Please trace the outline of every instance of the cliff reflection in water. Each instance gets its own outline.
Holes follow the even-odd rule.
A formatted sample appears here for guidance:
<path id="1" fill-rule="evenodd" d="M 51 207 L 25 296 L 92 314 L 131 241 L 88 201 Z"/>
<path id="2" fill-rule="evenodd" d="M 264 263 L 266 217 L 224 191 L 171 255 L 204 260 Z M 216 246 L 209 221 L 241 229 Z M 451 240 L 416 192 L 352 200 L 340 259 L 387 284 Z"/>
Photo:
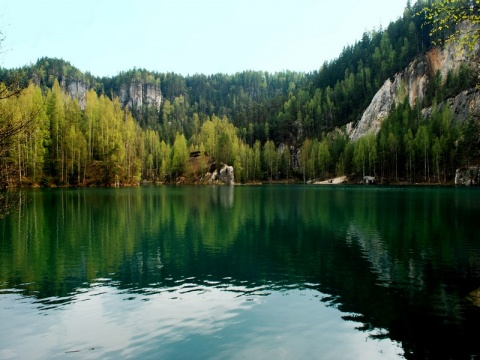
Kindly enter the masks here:
<path id="1" fill-rule="evenodd" d="M 478 217 L 478 190 L 467 192 L 459 189 L 409 188 L 384 188 L 277 186 L 241 187 L 221 186 L 217 187 L 151 187 L 132 189 L 35 190 L 28 193 L 29 202 L 22 204 L 19 212 L 0 222 L 0 288 L 18 291 L 47 303 L 54 297 L 66 298 L 100 279 L 106 279 L 106 284 L 132 292 L 168 289 L 183 281 L 203 287 L 257 289 L 266 294 L 272 289 L 310 288 L 329 295 L 322 300 L 342 310 L 345 320 L 358 321 L 360 331 L 374 332 L 402 343 L 406 357 L 441 357 L 478 354 L 480 332 L 474 324 L 480 320 L 479 313 L 466 299 L 466 295 L 480 285 L 480 246 L 475 228 Z"/>

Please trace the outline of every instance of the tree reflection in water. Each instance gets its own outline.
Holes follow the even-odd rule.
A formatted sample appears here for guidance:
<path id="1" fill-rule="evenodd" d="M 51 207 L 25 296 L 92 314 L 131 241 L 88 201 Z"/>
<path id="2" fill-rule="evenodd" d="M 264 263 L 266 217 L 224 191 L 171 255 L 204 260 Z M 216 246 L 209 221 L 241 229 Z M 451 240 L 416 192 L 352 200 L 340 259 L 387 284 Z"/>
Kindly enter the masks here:
<path id="1" fill-rule="evenodd" d="M 480 285 L 480 247 L 476 235 L 476 212 L 478 191 L 442 188 L 312 187 L 302 186 L 214 186 L 210 187 L 151 187 L 128 189 L 46 189 L 28 191 L 28 202 L 23 202 L 15 216 L 10 215 L 0 222 L 1 240 L 0 285 L 4 293 L 14 291 L 35 299 L 45 307 L 68 303 L 83 290 L 102 280 L 106 285 L 129 293 L 156 296 L 179 288 L 190 292 L 221 290 L 264 296 L 293 289 L 308 289 L 317 291 L 323 302 L 342 311 L 344 320 L 358 322 L 358 330 L 380 338 L 388 338 L 400 342 L 407 358 L 437 358 L 469 356 L 479 353 L 479 312 L 467 299 L 467 295 Z"/>

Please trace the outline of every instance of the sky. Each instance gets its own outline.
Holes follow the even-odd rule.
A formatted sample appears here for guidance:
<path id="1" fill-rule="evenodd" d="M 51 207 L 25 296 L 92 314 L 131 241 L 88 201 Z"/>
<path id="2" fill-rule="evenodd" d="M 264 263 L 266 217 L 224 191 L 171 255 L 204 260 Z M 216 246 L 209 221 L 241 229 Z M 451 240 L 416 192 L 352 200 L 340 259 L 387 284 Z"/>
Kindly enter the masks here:
<path id="1" fill-rule="evenodd" d="M 338 57 L 345 46 L 352 45 L 362 37 L 363 33 L 387 27 L 389 23 L 402 16 L 407 0 L 289 0 L 111 0 L 1 0 L 0 5 L 0 29 L 4 39 L 1 44 L 0 67 L 16 68 L 35 63 L 40 57 L 53 57 L 65 60 L 82 71 L 97 76 L 114 76 L 123 71 L 138 68 L 159 72 L 175 72 L 183 75 L 224 73 L 231 74 L 247 70 L 274 72 L 287 70 L 305 72 L 318 70 L 325 61 L 330 61 Z"/>

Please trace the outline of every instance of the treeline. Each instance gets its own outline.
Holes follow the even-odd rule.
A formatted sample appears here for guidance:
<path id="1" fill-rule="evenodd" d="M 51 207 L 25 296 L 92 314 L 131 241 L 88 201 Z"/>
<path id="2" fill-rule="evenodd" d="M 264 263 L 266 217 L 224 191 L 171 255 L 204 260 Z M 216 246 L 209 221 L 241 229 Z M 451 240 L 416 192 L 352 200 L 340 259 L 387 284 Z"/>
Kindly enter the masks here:
<path id="1" fill-rule="evenodd" d="M 171 130 L 170 124 L 174 123 L 176 128 L 190 137 L 193 112 L 201 117 L 226 116 L 244 134 L 248 133 L 256 140 L 260 140 L 263 145 L 269 138 L 277 144 L 287 143 L 298 147 L 306 137 L 321 138 L 322 134 L 349 123 L 358 121 L 376 92 L 388 77 L 404 69 L 414 57 L 431 46 L 427 28 L 423 26 L 422 3 L 412 6 L 408 3 L 402 17 L 384 29 L 364 33 L 360 41 L 346 47 L 337 59 L 323 64 L 320 69 L 307 73 L 297 73 L 288 71 L 272 74 L 265 72 L 247 71 L 230 75 L 223 74 L 182 76 L 174 73 L 155 74 L 165 100 L 156 120 L 151 113 L 138 114 L 139 121 L 145 126 L 157 129 L 166 138 L 171 138 L 175 135 Z M 107 94 L 116 91 L 115 85 L 104 87 Z M 136 70 L 137 78 L 144 70 Z M 269 134 L 264 132 L 267 123 Z M 252 139 L 243 138 L 248 142 L 252 143 Z"/>
<path id="2" fill-rule="evenodd" d="M 379 133 L 366 135 L 354 142 L 348 140 L 347 136 L 341 131 L 330 133 L 319 140 L 306 138 L 300 150 L 300 164 L 304 179 L 325 179 L 334 175 L 353 175 L 352 179 L 360 180 L 367 176 L 373 176 L 381 183 L 451 183 L 459 166 L 470 164 L 480 158 L 480 144 L 478 138 L 480 131 L 480 125 L 475 117 L 471 117 L 463 123 L 454 122 L 451 109 L 447 106 L 438 107 L 434 102 L 430 115 L 423 116 L 420 107 L 411 108 L 407 100 L 394 107 L 389 115 L 383 122 Z"/>
<path id="3" fill-rule="evenodd" d="M 2 125 L 14 124 L 26 118 L 33 118 L 22 131 L 11 137 L 0 147 L 1 185 L 58 185 L 62 186 L 83 185 L 134 185 L 143 180 L 154 181 L 177 181 L 180 177 L 186 182 L 197 182 L 202 180 L 213 162 L 231 164 L 235 167 L 236 179 L 243 182 L 263 180 L 265 172 L 270 172 L 272 179 L 281 170 L 288 174 L 290 163 L 289 148 L 282 151 L 283 157 L 277 159 L 278 151 L 270 139 L 262 146 L 258 139 L 250 147 L 238 135 L 238 130 L 226 117 L 220 118 L 215 115 L 201 122 L 198 115 L 194 113 L 192 135 L 188 140 L 183 133 L 177 132 L 171 144 L 162 139 L 156 130 L 142 129 L 128 108 L 122 108 L 117 98 L 113 100 L 103 95 L 99 96 L 92 89 L 86 94 L 85 107 L 82 111 L 78 101 L 65 93 L 56 80 L 52 89 L 43 94 L 38 86 L 31 84 L 17 96 L 9 97 L 0 101 L 0 117 Z M 196 152 L 201 155 L 191 158 L 190 154 Z"/>
<path id="4" fill-rule="evenodd" d="M 123 72 L 112 78 L 101 78 L 82 73 L 67 62 L 57 59 L 41 58 L 36 64 L 15 70 L 27 83 L 31 80 L 43 89 L 52 88 L 55 78 L 63 85 L 73 81 L 81 81 L 96 91 L 98 96 L 104 95 L 113 100 L 119 93 L 121 87 L 133 83 L 150 84 L 160 87 L 164 102 L 160 110 L 152 108 L 129 109 L 142 127 L 157 131 L 167 143 L 173 143 L 177 131 L 183 133 L 188 139 L 193 133 L 193 114 L 197 113 L 201 121 L 216 115 L 221 118 L 225 116 L 245 135 L 248 131 L 251 138 L 242 138 L 251 144 L 258 139 L 263 145 L 269 138 L 277 144 L 288 143 L 297 147 L 306 137 L 320 138 L 322 133 L 358 120 L 378 89 L 388 77 L 404 69 L 415 56 L 431 46 L 427 27 L 423 27 L 422 1 L 412 6 L 408 3 L 403 16 L 386 28 L 364 33 L 360 41 L 346 47 L 337 59 L 323 64 L 320 69 L 305 74 L 288 71 L 271 74 L 267 72 L 247 71 L 231 75 L 223 74 L 204 75 L 200 74 L 185 76 L 173 73 L 150 72 L 144 69 L 135 69 Z M 7 83 L 12 72 L 4 69 L 0 73 L 0 81 Z M 265 124 L 268 124 L 269 134 L 265 133 Z"/>
<path id="5" fill-rule="evenodd" d="M 112 78 L 99 78 L 82 72 L 63 60 L 43 58 L 33 65 L 13 70 L 0 69 L 0 82 L 7 84 L 17 81 L 26 88 L 19 97 L 9 97 L 0 101 L 0 121 L 11 125 L 23 118 L 34 118 L 30 125 L 0 147 L 2 183 L 77 185 L 137 184 L 141 181 L 174 181 L 181 176 L 192 182 L 201 180 L 213 162 L 232 164 L 235 168 L 236 180 L 241 182 L 298 178 L 306 180 L 356 173 L 372 175 L 395 181 L 451 181 L 455 166 L 470 161 L 463 148 L 470 148 L 474 160 L 477 146 L 465 128 L 475 131 L 479 124 L 474 120 L 468 121 L 464 128 L 438 117 L 450 118 L 445 107 L 424 120 L 419 109 L 439 103 L 476 83 L 468 66 L 442 79 L 439 73 L 429 81 L 424 101 L 411 110 L 408 104 L 398 104 L 377 135 L 367 136 L 354 143 L 350 142 L 343 126 L 358 120 L 378 89 L 388 77 L 404 69 L 414 57 L 431 46 L 422 8 L 426 3 L 419 1 L 413 6 L 408 1 L 403 16 L 384 29 L 365 33 L 360 41 L 345 48 L 337 59 L 324 63 L 320 70 L 305 74 L 288 71 L 272 74 L 266 72 L 246 71 L 232 75 L 221 74 L 184 76 L 172 73 L 157 73 L 139 69 L 123 72 Z M 118 99 L 120 89 L 131 84 L 148 84 L 160 89 L 163 98 L 161 107 L 147 106 L 129 108 Z M 80 83 L 89 89 L 84 98 L 73 98 L 65 93 L 72 82 Z M 200 152 L 201 157 L 189 158 L 192 152 Z"/>
<path id="6" fill-rule="evenodd" d="M 141 175 L 141 165 L 142 145 L 140 136 L 142 131 L 129 112 L 122 109 L 117 101 L 112 101 L 104 96 L 99 96 L 91 89 L 86 95 L 88 106 L 82 111 L 77 100 L 65 94 L 55 79 L 52 89 L 43 94 L 38 86 L 31 84 L 18 96 L 7 97 L 0 102 L 1 121 L 14 123 L 26 118 L 32 119 L 22 131 L 8 139 L 8 142 L 1 147 L 1 175 L 2 185 L 21 184 L 44 184 L 70 185 L 84 183 L 110 184 L 116 182 L 131 182 Z"/>
<path id="7" fill-rule="evenodd" d="M 431 115 L 424 118 L 419 107 L 412 109 L 407 101 L 396 106 L 384 121 L 378 135 L 367 135 L 355 142 L 349 141 L 347 134 L 340 129 L 324 134 L 320 139 L 306 137 L 298 150 L 285 144 L 278 146 L 269 137 L 268 123 L 264 130 L 267 139 L 263 144 L 234 126 L 226 117 L 220 118 L 215 115 L 202 121 L 197 113 L 193 115 L 192 134 L 189 138 L 177 131 L 172 143 L 166 142 L 157 130 L 143 129 L 134 119 L 128 107 L 122 109 L 117 98 L 113 100 L 90 89 L 86 96 L 86 104 L 83 111 L 77 100 L 68 96 L 55 81 L 52 89 L 43 94 L 39 87 L 32 84 L 18 96 L 0 100 L 1 121 L 17 122 L 26 117 L 35 118 L 23 131 L 10 138 L 9 142 L 2 147 L 1 160 L 1 173 L 2 185 L 134 185 L 143 181 L 173 181 L 198 182 L 203 181 L 213 162 L 233 164 L 237 182 L 298 179 L 309 180 L 356 173 L 358 177 L 368 175 L 379 177 L 381 181 L 430 182 L 444 183 L 452 180 L 457 165 L 479 158 L 476 134 L 480 133 L 478 122 L 473 118 L 461 125 L 453 122 L 453 114 L 448 106 L 438 107 L 434 104 Z M 191 153 L 201 154 L 192 158 Z M 244 140 L 245 135 L 252 143 Z"/>

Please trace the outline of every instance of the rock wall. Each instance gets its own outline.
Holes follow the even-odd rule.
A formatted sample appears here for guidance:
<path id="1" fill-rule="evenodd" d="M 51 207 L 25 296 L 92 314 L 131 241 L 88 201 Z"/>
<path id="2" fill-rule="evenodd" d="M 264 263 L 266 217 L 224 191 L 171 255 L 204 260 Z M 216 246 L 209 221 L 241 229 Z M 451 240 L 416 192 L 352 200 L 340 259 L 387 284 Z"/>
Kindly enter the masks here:
<path id="1" fill-rule="evenodd" d="M 425 54 L 418 57 L 402 72 L 394 76 L 393 79 L 387 79 L 383 85 L 375 95 L 356 126 L 349 132 L 350 139 L 354 141 L 369 133 L 378 133 L 382 122 L 388 115 L 393 104 L 401 102 L 407 97 L 409 102 L 412 107 L 418 102 L 424 99 L 429 78 L 434 77 L 438 70 L 445 80 L 449 71 L 458 69 L 459 66 L 467 60 L 466 52 L 459 51 L 454 42 L 450 44 L 444 48 L 437 47 L 432 49 Z M 454 111 L 455 118 L 465 119 L 470 109 L 479 106 L 472 91 L 467 91 L 454 98 L 447 101 Z"/>
<path id="2" fill-rule="evenodd" d="M 81 80 L 70 80 L 72 81 L 67 81 L 67 83 L 62 84 L 62 86 L 65 90 L 67 94 L 69 94 L 72 98 L 77 99 L 82 110 L 86 109 L 85 108 L 86 102 L 86 94 L 87 92 L 90 88 L 89 84 Z"/>
<path id="3" fill-rule="evenodd" d="M 117 94 L 113 94 L 118 97 L 122 106 L 128 106 L 131 108 L 141 108 L 145 106 L 154 106 L 159 111 L 162 101 L 162 95 L 160 87 L 152 84 L 136 81 L 134 81 L 129 84 L 122 84 Z M 60 84 L 67 94 L 78 100 L 82 110 L 85 108 L 86 102 L 86 94 L 91 88 L 90 84 L 82 80 L 71 79 L 73 80 L 64 80 Z"/>
<path id="4" fill-rule="evenodd" d="M 463 123 L 466 119 L 467 120 L 470 114 L 480 114 L 480 93 L 477 89 L 473 88 L 468 90 L 463 91 L 455 97 L 448 99 L 445 102 L 438 105 L 438 110 L 441 111 L 445 105 L 450 107 L 452 111 L 454 118 L 455 122 Z M 430 107 L 423 110 L 422 113 L 425 116 L 429 116 L 432 112 L 432 108 Z"/>
<path id="5" fill-rule="evenodd" d="M 234 170 L 233 166 L 230 166 L 226 164 L 223 164 L 219 169 L 215 169 L 215 170 L 212 174 L 210 181 L 214 181 L 218 180 L 228 185 L 233 185 L 234 183 Z"/>
<path id="6" fill-rule="evenodd" d="M 373 98 L 356 127 L 354 127 L 350 134 L 350 139 L 354 141 L 367 134 L 372 133 L 378 133 L 382 122 L 389 114 L 394 103 L 403 102 L 406 96 L 411 106 L 414 106 L 417 101 L 422 101 L 425 95 L 428 82 L 429 75 L 434 70 L 429 67 L 428 56 L 420 56 L 414 61 L 401 73 L 395 75 L 393 79 L 387 79 L 383 85 Z"/>
<path id="7" fill-rule="evenodd" d="M 455 181 L 455 185 L 464 185 L 469 186 L 480 185 L 480 166 L 469 166 L 471 167 L 461 168 L 456 170 Z"/>
<path id="8" fill-rule="evenodd" d="M 471 89 L 462 92 L 454 98 L 446 100 L 447 105 L 451 107 L 455 120 L 463 122 L 468 118 L 469 114 L 473 113 L 478 114 L 480 113 L 480 93 L 475 89 Z"/>
<path id="9" fill-rule="evenodd" d="M 355 141 L 367 134 L 372 133 L 378 133 L 382 122 L 388 115 L 395 100 L 395 95 L 398 87 L 393 85 L 399 83 L 399 78 L 397 78 L 392 82 L 389 78 L 375 95 L 370 104 L 366 109 L 356 127 L 353 128 L 349 135 L 351 140 Z"/>
<path id="10" fill-rule="evenodd" d="M 138 81 L 134 81 L 129 84 L 122 84 L 117 95 L 119 97 L 120 103 L 124 106 L 128 105 L 132 108 L 140 108 L 144 106 L 155 106 L 159 111 L 161 104 L 162 100 L 162 96 L 161 91 L 159 87 L 153 84 L 145 83 Z"/>

